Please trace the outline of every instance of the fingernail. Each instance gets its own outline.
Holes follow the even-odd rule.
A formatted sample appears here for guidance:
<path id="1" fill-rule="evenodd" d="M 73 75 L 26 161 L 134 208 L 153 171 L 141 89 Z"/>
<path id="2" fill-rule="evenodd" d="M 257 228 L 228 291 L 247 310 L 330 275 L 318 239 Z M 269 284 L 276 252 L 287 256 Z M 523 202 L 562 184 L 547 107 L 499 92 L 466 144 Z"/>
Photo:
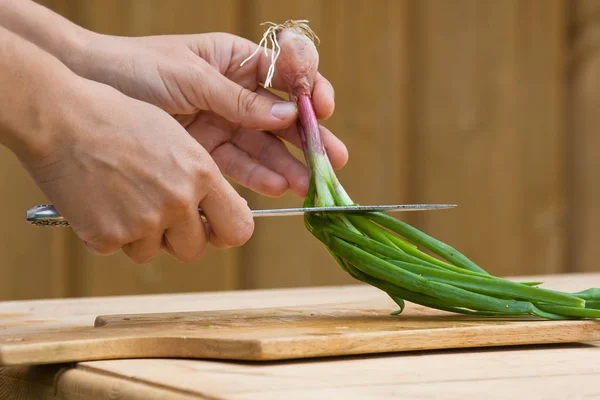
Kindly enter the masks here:
<path id="1" fill-rule="evenodd" d="M 275 117 L 281 119 L 287 119 L 291 117 L 294 117 L 297 112 L 297 109 L 295 103 L 289 102 L 281 102 L 273 105 L 271 110 L 271 114 Z"/>

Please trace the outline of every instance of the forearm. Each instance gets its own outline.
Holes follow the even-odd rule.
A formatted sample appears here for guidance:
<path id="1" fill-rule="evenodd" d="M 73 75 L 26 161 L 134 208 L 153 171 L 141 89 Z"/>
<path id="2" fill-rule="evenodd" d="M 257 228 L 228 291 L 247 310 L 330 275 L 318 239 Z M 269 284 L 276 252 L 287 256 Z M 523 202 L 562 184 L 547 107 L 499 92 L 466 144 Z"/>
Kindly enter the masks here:
<path id="1" fill-rule="evenodd" d="M 41 156 L 56 144 L 62 127 L 60 123 L 62 117 L 69 114 L 69 104 L 74 103 L 73 90 L 79 78 L 74 74 L 56 58 L 12 32 L 0 27 L 0 99 L 0 143 L 10 149 L 21 158 L 31 156 Z"/>
<path id="2" fill-rule="evenodd" d="M 0 26 L 15 33 L 25 39 L 35 44 L 44 50 L 61 60 L 65 65 L 69 66 L 77 61 L 77 57 L 81 56 L 85 47 L 94 34 L 87 30 L 73 23 L 56 13 L 30 0 L 0 0 Z"/>

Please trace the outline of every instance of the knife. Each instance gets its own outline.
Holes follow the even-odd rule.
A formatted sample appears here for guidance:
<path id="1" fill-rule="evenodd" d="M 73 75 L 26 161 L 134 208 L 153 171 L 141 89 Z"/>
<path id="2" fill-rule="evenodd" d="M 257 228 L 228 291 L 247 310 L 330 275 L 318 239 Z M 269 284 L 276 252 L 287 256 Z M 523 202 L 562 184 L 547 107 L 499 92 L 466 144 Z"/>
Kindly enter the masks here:
<path id="1" fill-rule="evenodd" d="M 251 210 L 253 217 L 278 216 L 292 216 L 303 215 L 306 213 L 342 213 L 381 212 L 388 211 L 392 212 L 403 211 L 418 211 L 448 209 L 457 206 L 454 204 L 404 204 L 400 205 L 381 205 L 365 206 L 361 205 L 347 206 L 315 207 L 270 209 L 265 209 Z M 26 219 L 28 223 L 39 226 L 62 227 L 66 227 L 70 226 L 69 222 L 61 216 L 54 206 L 49 204 L 45 204 L 32 207 L 26 213 Z M 206 216 L 200 207 L 198 211 L 203 220 L 206 222 Z"/>

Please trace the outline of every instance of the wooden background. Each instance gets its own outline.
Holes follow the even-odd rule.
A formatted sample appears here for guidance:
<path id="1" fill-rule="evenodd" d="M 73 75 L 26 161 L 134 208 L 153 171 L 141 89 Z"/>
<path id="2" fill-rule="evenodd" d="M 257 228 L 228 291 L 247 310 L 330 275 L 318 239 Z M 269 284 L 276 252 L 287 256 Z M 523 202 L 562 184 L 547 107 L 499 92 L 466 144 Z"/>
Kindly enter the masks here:
<path id="1" fill-rule="evenodd" d="M 225 31 L 258 41 L 262 33 L 260 22 L 307 18 L 320 39 L 321 71 L 336 88 L 336 112 L 326 125 L 347 143 L 351 159 L 339 176 L 352 197 L 361 203 L 452 202 L 460 205 L 452 211 L 396 215 L 456 247 L 494 274 L 511 275 L 600 270 L 596 263 L 600 250 L 596 243 L 600 229 L 599 147 L 600 54 L 597 49 L 600 37 L 600 1 L 534 0 L 436 0 L 409 1 L 381 0 L 263 0 L 45 0 L 40 2 L 87 28 L 108 34 L 139 35 Z M 147 265 L 136 266 L 121 254 L 103 258 L 89 254 L 69 230 L 34 228 L 24 222 L 25 208 L 47 201 L 10 153 L 0 148 L 0 180 L 4 194 L 0 199 L 4 221 L 0 226 L 0 299 L 114 295 L 354 283 L 305 229 L 301 218 L 256 220 L 255 236 L 243 247 L 224 251 L 211 250 L 198 264 L 181 264 L 164 255 Z M 297 207 L 302 200 L 292 195 L 271 200 L 240 189 L 252 207 Z"/>

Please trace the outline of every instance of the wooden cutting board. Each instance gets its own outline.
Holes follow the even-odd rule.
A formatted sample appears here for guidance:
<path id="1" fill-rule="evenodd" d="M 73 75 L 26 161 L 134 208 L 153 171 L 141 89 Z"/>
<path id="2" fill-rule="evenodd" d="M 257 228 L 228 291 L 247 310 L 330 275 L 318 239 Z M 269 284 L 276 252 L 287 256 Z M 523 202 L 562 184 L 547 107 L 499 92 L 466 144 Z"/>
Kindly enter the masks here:
<path id="1" fill-rule="evenodd" d="M 389 312 L 395 309 L 393 303 L 378 301 L 365 304 L 350 304 L 216 311 L 98 316 L 91 327 L 50 329 L 22 335 L 0 335 L 0 365 L 42 364 L 126 358 L 190 358 L 248 360 L 278 360 L 317 357 L 440 349 L 599 341 L 600 337 L 600 321 L 550 321 L 532 318 L 512 319 L 486 319 L 460 315 L 429 309 L 409 303 L 403 313 L 392 317 Z"/>

